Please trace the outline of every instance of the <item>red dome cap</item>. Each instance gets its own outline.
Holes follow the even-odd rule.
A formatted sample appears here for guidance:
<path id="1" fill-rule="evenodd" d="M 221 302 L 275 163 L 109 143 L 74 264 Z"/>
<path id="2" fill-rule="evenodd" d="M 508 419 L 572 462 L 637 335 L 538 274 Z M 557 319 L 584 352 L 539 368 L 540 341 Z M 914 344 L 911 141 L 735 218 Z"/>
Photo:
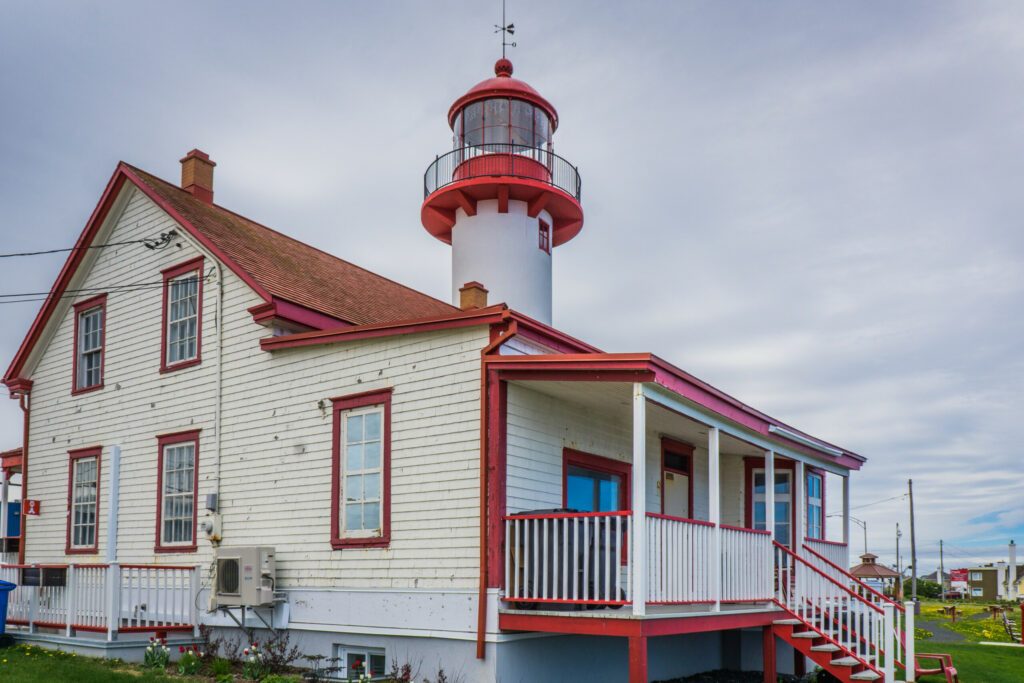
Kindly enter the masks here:
<path id="1" fill-rule="evenodd" d="M 450 126 L 454 126 L 455 117 L 464 107 L 473 102 L 498 97 L 507 97 L 527 101 L 545 110 L 551 121 L 551 132 L 556 131 L 558 124 L 558 115 L 554 107 L 531 86 L 522 80 L 512 78 L 513 68 L 511 61 L 505 58 L 500 58 L 495 65 L 495 72 L 496 76 L 485 80 L 477 84 L 454 102 L 449 111 L 448 118 Z"/>

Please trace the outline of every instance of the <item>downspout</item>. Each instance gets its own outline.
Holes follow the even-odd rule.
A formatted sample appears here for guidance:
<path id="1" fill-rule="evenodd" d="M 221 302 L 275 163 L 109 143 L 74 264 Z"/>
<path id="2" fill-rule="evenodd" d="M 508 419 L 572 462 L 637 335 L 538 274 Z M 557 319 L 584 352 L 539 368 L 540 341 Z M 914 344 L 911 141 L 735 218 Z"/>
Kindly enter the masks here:
<path id="1" fill-rule="evenodd" d="M 27 516 L 25 512 L 27 508 L 29 444 L 30 410 L 29 395 L 24 392 L 18 393 L 19 406 L 23 412 L 23 435 L 21 485 L 21 516 L 18 564 L 24 564 L 27 534 Z"/>
<path id="2" fill-rule="evenodd" d="M 504 330 L 497 324 L 493 328 L 497 333 L 489 344 L 481 351 L 480 446 L 480 509 L 479 513 L 480 523 L 480 569 L 478 603 L 478 615 L 476 653 L 478 659 L 485 659 L 485 647 L 487 616 L 488 550 L 488 532 L 487 495 L 489 482 L 488 475 L 488 436 L 487 427 L 488 423 L 489 389 L 485 359 L 518 332 L 515 320 L 505 323 Z M 506 320 L 509 316 L 507 309 L 502 315 Z"/>

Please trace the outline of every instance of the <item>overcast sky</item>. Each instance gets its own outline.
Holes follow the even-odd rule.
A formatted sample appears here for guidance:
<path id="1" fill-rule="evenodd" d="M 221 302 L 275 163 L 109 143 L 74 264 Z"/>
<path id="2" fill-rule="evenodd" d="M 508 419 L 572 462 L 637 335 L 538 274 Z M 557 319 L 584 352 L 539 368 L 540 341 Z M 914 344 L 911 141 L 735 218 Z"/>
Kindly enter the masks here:
<path id="1" fill-rule="evenodd" d="M 513 0 L 508 17 L 516 23 L 515 71 L 554 103 L 561 114 L 555 149 L 581 168 L 586 221 L 580 236 L 555 252 L 555 324 L 609 351 L 652 351 L 767 413 L 870 458 L 853 480 L 853 515 L 867 521 L 871 550 L 892 561 L 896 522 L 908 523 L 906 500 L 896 499 L 914 478 L 921 567 L 934 568 L 940 537 L 947 541 L 947 567 L 1001 559 L 1011 536 L 1024 543 L 1024 43 L 1024 2 L 965 2 L 548 2 Z M 215 158 L 217 203 L 443 299 L 449 291 L 450 255 L 419 223 L 423 170 L 451 145 L 445 117 L 452 100 L 491 73 L 500 40 L 491 31 L 501 12 L 497 1 L 365 2 L 5 2 L 0 7 L 0 252 L 73 245 L 119 158 L 177 182 L 180 156 L 197 146 Z M 0 293 L 48 291 L 64 256 L 0 260 Z M 0 355 L 6 368 L 39 304 L 1 305 Z M 20 444 L 21 417 L 14 400 L 0 402 L 0 448 Z"/>

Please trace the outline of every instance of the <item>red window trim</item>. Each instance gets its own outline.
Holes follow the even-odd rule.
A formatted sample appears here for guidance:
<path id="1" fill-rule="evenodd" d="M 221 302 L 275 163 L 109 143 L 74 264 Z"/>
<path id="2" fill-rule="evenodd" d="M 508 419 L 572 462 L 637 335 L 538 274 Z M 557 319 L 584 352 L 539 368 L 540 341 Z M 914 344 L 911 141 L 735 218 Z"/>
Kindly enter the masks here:
<path id="1" fill-rule="evenodd" d="M 158 460 L 156 508 L 156 531 L 154 553 L 191 553 L 197 551 L 197 515 L 199 500 L 198 492 L 200 457 L 199 438 L 201 430 L 196 429 L 182 432 L 161 435 L 157 436 L 158 448 Z M 186 442 L 194 442 L 194 457 L 193 490 L 194 498 L 192 522 L 193 526 L 192 541 L 191 545 L 164 545 L 161 539 L 163 499 L 162 483 L 164 464 L 164 447 Z"/>
<path id="2" fill-rule="evenodd" d="M 550 224 L 542 219 L 538 219 L 539 248 L 547 254 L 551 254 L 551 229 Z"/>
<path id="3" fill-rule="evenodd" d="M 333 419 L 332 436 L 331 523 L 331 547 L 337 550 L 348 548 L 384 548 L 390 546 L 391 534 L 391 497 L 390 493 L 391 465 L 391 404 L 393 389 L 386 388 L 331 398 Z M 373 537 L 347 538 L 341 536 L 340 508 L 341 486 L 341 413 L 353 409 L 382 404 L 384 413 L 382 429 L 382 524 L 381 535 Z"/>
<path id="4" fill-rule="evenodd" d="M 562 508 L 567 507 L 567 491 L 568 467 L 573 465 L 596 471 L 623 476 L 624 486 L 620 493 L 620 506 L 623 511 L 631 511 L 631 489 L 632 465 L 629 463 L 569 448 L 563 448 L 562 484 Z"/>
<path id="5" fill-rule="evenodd" d="M 68 477 L 66 536 L 65 554 L 98 554 L 100 509 L 101 477 L 101 464 L 102 446 L 95 446 L 86 448 L 76 449 L 68 451 L 69 460 Z M 96 458 L 97 469 L 96 473 L 97 493 L 95 507 L 96 531 L 93 546 L 72 547 L 73 491 L 74 477 L 74 467 L 77 460 L 92 457 Z"/>
<path id="6" fill-rule="evenodd" d="M 105 338 L 107 329 L 106 308 L 107 294 L 103 293 L 89 298 L 74 304 L 73 355 L 72 395 L 79 395 L 99 390 L 104 387 L 105 379 L 105 365 L 106 351 Z M 102 310 L 101 345 L 101 351 L 100 380 L 98 384 L 82 388 L 78 387 L 79 333 L 79 326 L 80 314 L 97 307 Z"/>
<path id="7" fill-rule="evenodd" d="M 754 469 L 764 469 L 764 458 L 749 456 L 744 458 L 745 466 L 745 484 L 746 488 L 745 503 L 745 527 L 753 529 L 752 503 L 753 499 L 753 481 L 752 474 Z M 822 487 L 822 539 L 812 539 L 815 540 L 824 540 L 826 536 L 825 513 L 825 499 L 826 485 L 825 470 L 805 464 L 805 475 L 814 474 L 821 477 Z M 795 486 L 795 460 L 775 460 L 775 470 L 783 469 L 794 470 L 792 486 Z M 791 535 L 796 531 L 796 517 L 797 505 L 791 503 Z M 803 514 L 806 521 L 807 509 L 806 482 L 802 482 L 802 487 L 805 493 L 805 500 Z M 802 545 L 804 539 L 798 539 Z M 806 523 L 804 530 L 806 538 Z M 794 490 L 791 495 L 796 495 Z M 794 541 L 798 540 L 793 537 Z"/>
<path id="8" fill-rule="evenodd" d="M 199 256 L 183 263 L 162 270 L 163 282 L 163 287 L 161 323 L 161 350 L 160 373 L 166 373 L 201 364 L 202 352 L 204 256 Z M 197 323 L 196 358 L 170 364 L 167 361 L 169 285 L 171 280 L 193 271 L 198 273 L 197 304 Z"/>
<path id="9" fill-rule="evenodd" d="M 688 475 L 688 502 L 689 508 L 687 516 L 692 518 L 694 514 L 694 489 L 693 472 L 694 446 L 667 436 L 661 436 L 661 478 L 660 495 L 661 503 L 660 510 L 661 514 L 665 514 L 664 477 L 666 471 Z M 688 458 L 688 471 L 680 470 L 666 466 L 666 452 L 673 452 L 685 454 Z"/>

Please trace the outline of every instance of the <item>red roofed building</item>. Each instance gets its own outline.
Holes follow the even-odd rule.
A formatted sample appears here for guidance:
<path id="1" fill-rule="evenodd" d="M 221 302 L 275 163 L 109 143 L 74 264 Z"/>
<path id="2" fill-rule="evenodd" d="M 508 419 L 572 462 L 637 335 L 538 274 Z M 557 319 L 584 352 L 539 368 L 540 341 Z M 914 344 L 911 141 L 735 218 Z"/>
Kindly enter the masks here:
<path id="1" fill-rule="evenodd" d="M 420 220 L 430 234 L 453 247 L 451 305 L 283 235 L 215 203 L 213 160 L 197 149 L 182 158 L 180 186 L 123 162 L 116 169 L 3 379 L 26 416 L 21 458 L 4 457 L 4 472 L 19 468 L 25 512 L 15 561 L 0 566 L 0 577 L 21 584 L 11 595 L 7 627 L 19 639 L 137 658 L 152 632 L 192 643 L 201 624 L 229 632 L 237 623 L 288 631 L 306 652 L 339 658 L 343 678 L 381 674 L 394 660 L 435 663 L 470 680 L 649 680 L 756 662 L 768 676 L 818 663 L 844 680 L 879 680 L 894 665 L 869 638 L 848 637 L 824 613 L 847 584 L 849 518 L 826 527 L 826 500 L 848 511 L 850 477 L 864 457 L 783 423 L 650 353 L 606 353 L 551 326 L 554 248 L 582 233 L 581 174 L 551 147 L 558 112 L 501 59 L 490 77 L 456 100 L 448 116 L 456 146 L 427 166 Z M 893 605 L 865 591 L 856 598 L 870 629 Z"/>

